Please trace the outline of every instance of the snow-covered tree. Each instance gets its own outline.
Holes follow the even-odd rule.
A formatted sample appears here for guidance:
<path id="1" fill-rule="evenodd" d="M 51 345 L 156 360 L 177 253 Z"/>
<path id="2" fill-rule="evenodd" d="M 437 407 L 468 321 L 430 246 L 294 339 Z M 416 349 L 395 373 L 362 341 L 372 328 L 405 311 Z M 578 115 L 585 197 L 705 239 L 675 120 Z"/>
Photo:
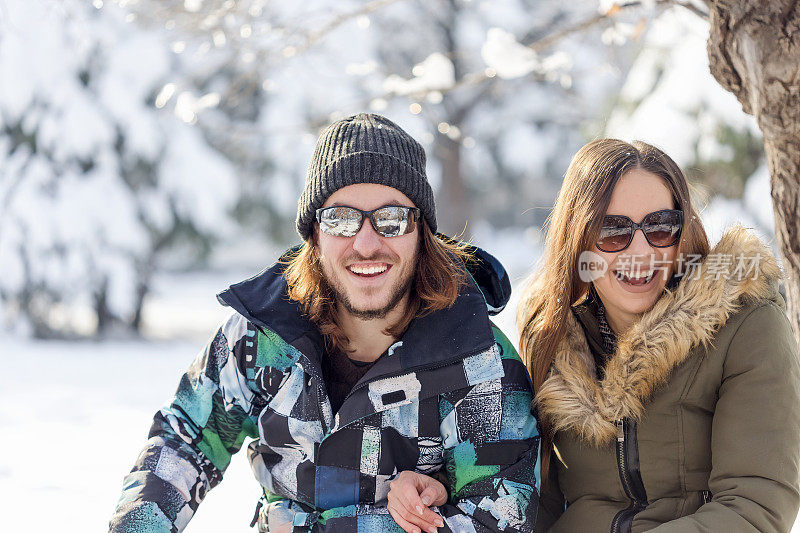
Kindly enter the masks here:
<path id="1" fill-rule="evenodd" d="M 40 335 L 106 332 L 112 327 L 139 328 L 142 306 L 159 254 L 169 245 L 182 244 L 199 253 L 214 239 L 230 233 L 234 227 L 228 213 L 239 195 L 234 173 L 228 161 L 210 149 L 200 131 L 159 110 L 152 103 L 172 69 L 168 43 L 156 32 L 148 32 L 127 23 L 128 13 L 113 6 L 74 0 L 39 2 L 4 2 L 0 33 L 0 267 L 0 293 L 6 317 Z"/>

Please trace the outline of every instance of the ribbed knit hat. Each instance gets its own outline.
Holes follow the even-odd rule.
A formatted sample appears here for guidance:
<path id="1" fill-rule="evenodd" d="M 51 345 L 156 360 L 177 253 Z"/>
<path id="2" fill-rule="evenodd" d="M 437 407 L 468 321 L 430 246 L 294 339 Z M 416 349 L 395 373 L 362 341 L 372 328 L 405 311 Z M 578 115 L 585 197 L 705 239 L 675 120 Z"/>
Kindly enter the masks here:
<path id="1" fill-rule="evenodd" d="M 299 200 L 296 223 L 298 232 L 305 240 L 311 236 L 315 213 L 334 192 L 349 185 L 364 183 L 382 184 L 397 189 L 408 197 L 421 211 L 431 230 L 435 232 L 437 228 L 433 192 L 428 182 L 425 171 L 426 156 L 423 147 L 396 124 L 382 116 L 374 114 L 357 114 L 332 124 L 324 130 L 319 139 L 308 169 L 304 190 Z"/>

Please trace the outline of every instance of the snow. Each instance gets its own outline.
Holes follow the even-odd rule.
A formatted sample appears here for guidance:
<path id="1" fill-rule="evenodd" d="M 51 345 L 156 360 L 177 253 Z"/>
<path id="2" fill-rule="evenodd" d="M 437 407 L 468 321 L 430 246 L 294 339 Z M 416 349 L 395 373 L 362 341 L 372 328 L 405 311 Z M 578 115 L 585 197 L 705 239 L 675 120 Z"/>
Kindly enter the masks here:
<path id="1" fill-rule="evenodd" d="M 616 9 L 619 5 L 619 0 L 599 0 L 598 12 L 605 15 L 609 13 L 612 9 Z"/>
<path id="2" fill-rule="evenodd" d="M 231 163 L 222 156 L 212 150 L 207 149 L 199 129 L 174 126 L 168 137 L 166 152 L 161 171 L 162 189 L 172 201 L 179 216 L 189 221 L 203 232 L 214 235 L 227 236 L 234 230 L 229 214 L 239 195 L 238 183 Z"/>
<path id="3" fill-rule="evenodd" d="M 442 54 L 437 52 L 430 55 L 422 62 L 414 66 L 412 70 L 413 78 L 407 80 L 397 75 L 389 75 L 384 82 L 384 91 L 401 95 L 417 94 L 437 90 L 445 90 L 451 88 L 455 82 L 455 68 L 451 60 Z"/>
<path id="4" fill-rule="evenodd" d="M 486 40 L 481 49 L 481 55 L 487 66 L 495 71 L 498 76 L 504 79 L 511 79 L 521 77 L 535 70 L 539 64 L 538 56 L 534 51 L 518 42 L 513 34 L 500 28 L 490 28 L 487 32 Z"/>
<path id="5" fill-rule="evenodd" d="M 74 532 L 105 530 L 121 490 L 122 478 L 130 469 L 144 443 L 153 414 L 177 386 L 179 376 L 202 345 L 195 342 L 68 343 L 27 342 L 5 338 L 0 356 L 4 371 L 0 377 L 0 416 L 4 436 L 0 443 L 0 498 L 4 503 L 3 527 L 9 531 L 42 532 L 52 530 L 53 520 L 57 520 L 59 531 Z M 241 452 L 234 459 L 221 486 L 209 494 L 187 531 L 198 532 L 253 532 L 248 526 L 260 490 L 249 470 L 245 455 Z"/>
<path id="6" fill-rule="evenodd" d="M 562 49 L 544 58 L 540 58 L 538 54 L 530 48 L 518 42 L 513 34 L 500 28 L 490 28 L 487 32 L 486 40 L 481 48 L 481 56 L 487 67 L 494 74 L 503 79 L 511 79 L 523 77 L 532 72 L 543 73 L 548 81 L 554 81 L 573 67 L 573 59 L 571 55 Z M 566 88 L 570 86 L 562 81 L 562 85 Z"/>
<path id="7" fill-rule="evenodd" d="M 621 46 L 637 34 L 637 30 L 636 26 L 630 23 L 622 22 L 618 22 L 605 29 L 601 35 L 601 40 L 604 44 L 609 45 Z"/>
<path id="8" fill-rule="evenodd" d="M 52 529 L 52 517 L 58 517 L 59 529 L 67 532 L 104 531 L 120 493 L 123 476 L 129 471 L 146 439 L 154 412 L 170 398 L 183 371 L 229 312 L 215 301 L 214 292 L 247 275 L 239 271 L 220 274 L 160 276 L 145 312 L 146 327 L 154 338 L 168 338 L 172 340 L 123 342 L 56 342 L 32 341 L 14 337 L 0 337 L 0 425 L 4 433 L 0 443 L 0 497 L 4 507 L 3 527 L 10 531 L 43 532 Z M 248 526 L 261 490 L 250 472 L 245 453 L 236 454 L 221 486 L 210 493 L 187 531 L 253 533 Z M 43 507 L 47 508 L 46 518 L 40 519 Z"/>

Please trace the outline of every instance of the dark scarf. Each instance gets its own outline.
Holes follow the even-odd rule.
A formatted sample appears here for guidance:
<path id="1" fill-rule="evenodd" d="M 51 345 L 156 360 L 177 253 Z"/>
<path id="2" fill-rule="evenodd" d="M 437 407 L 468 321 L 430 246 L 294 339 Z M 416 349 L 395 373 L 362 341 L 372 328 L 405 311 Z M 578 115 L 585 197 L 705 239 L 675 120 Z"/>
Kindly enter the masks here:
<path id="1" fill-rule="evenodd" d="M 595 307 L 595 317 L 597 318 L 599 329 L 601 336 L 603 350 L 605 354 L 613 354 L 616 350 L 617 339 L 615 334 L 609 325 L 606 318 L 606 310 L 600 298 L 595 296 L 596 300 Z"/>

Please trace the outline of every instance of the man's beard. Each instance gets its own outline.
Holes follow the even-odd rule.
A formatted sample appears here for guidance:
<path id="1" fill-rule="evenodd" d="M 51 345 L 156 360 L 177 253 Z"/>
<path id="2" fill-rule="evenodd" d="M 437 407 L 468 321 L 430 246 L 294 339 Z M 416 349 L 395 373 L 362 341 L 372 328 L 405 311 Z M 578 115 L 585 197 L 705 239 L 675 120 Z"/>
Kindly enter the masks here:
<path id="1" fill-rule="evenodd" d="M 388 313 L 393 310 L 410 291 L 414 279 L 412 275 L 407 278 L 404 283 L 401 279 L 392 289 L 391 297 L 388 302 L 384 307 L 377 309 L 359 309 L 354 306 L 347 295 L 334 284 L 328 284 L 335 297 L 337 302 L 350 314 L 355 317 L 364 320 L 384 319 Z"/>
<path id="2" fill-rule="evenodd" d="M 386 305 L 377 309 L 362 309 L 356 308 L 343 288 L 341 283 L 333 276 L 327 276 L 323 267 L 323 282 L 330 290 L 335 298 L 336 302 L 342 306 L 348 313 L 357 318 L 364 320 L 372 320 L 385 318 L 389 312 L 396 308 L 406 295 L 410 294 L 411 289 L 414 281 L 414 274 L 413 270 L 405 279 L 401 279 L 391 288 L 391 295 Z M 416 254 L 411 262 L 412 268 L 416 265 Z M 372 260 L 364 258 L 364 261 Z"/>

